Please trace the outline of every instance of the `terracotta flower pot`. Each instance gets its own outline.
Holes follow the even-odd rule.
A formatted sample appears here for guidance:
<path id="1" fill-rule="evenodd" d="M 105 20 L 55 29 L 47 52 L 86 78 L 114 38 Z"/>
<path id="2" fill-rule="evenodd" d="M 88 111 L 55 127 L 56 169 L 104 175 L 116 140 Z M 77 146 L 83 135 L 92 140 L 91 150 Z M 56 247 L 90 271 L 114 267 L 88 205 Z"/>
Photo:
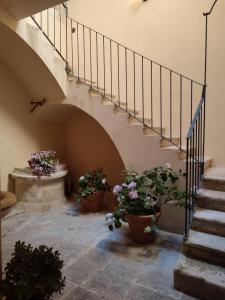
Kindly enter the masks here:
<path id="1" fill-rule="evenodd" d="M 81 207 L 82 211 L 89 212 L 96 212 L 100 211 L 103 200 L 104 195 L 104 191 L 98 191 L 94 193 L 85 198 L 81 198 Z"/>
<path id="2" fill-rule="evenodd" d="M 160 212 L 156 214 L 156 216 L 157 220 L 155 222 L 155 215 L 138 215 L 126 214 L 126 218 L 128 222 L 130 230 L 131 237 L 134 242 L 141 243 L 148 243 L 153 242 L 156 236 L 155 232 L 145 233 L 145 228 L 150 225 L 157 224 L 159 220 L 160 214 Z"/>

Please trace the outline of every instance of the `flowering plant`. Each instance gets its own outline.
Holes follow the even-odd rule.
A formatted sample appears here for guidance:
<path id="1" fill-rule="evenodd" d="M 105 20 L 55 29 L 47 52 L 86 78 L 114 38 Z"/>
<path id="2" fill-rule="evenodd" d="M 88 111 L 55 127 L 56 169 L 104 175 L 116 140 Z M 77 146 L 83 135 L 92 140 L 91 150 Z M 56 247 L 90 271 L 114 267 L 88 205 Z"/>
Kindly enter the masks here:
<path id="1" fill-rule="evenodd" d="M 79 197 L 78 201 L 80 198 L 81 197 L 85 197 L 85 198 L 89 195 L 94 193 L 98 191 L 109 191 L 110 189 L 110 187 L 108 183 L 107 176 L 103 174 L 102 169 L 97 169 L 99 170 L 90 171 L 88 172 L 84 175 L 79 178 L 79 193 L 80 197 Z"/>
<path id="2" fill-rule="evenodd" d="M 32 170 L 34 175 L 43 176 L 48 176 L 56 171 L 56 161 L 55 156 L 56 152 L 52 150 L 46 150 L 48 151 L 43 151 L 37 152 L 32 154 L 31 158 L 28 162 L 28 163 Z"/>
<path id="3" fill-rule="evenodd" d="M 106 216 L 106 223 L 112 231 L 114 226 L 118 228 L 122 225 L 120 220 L 126 221 L 126 213 L 136 215 L 152 215 L 157 216 L 161 208 L 164 203 L 169 203 L 182 206 L 185 198 L 185 192 L 180 191 L 174 184 L 182 174 L 181 171 L 177 172 L 174 171 L 169 164 L 167 168 L 159 167 L 151 169 L 139 174 L 134 169 L 126 169 L 124 181 L 121 185 L 116 185 L 113 190 L 114 195 L 117 197 L 118 205 L 118 210 L 114 213 L 108 213 Z M 147 227 L 145 232 L 150 232 L 157 229 L 156 223 L 158 221 L 156 216 L 155 220 L 155 224 Z"/>

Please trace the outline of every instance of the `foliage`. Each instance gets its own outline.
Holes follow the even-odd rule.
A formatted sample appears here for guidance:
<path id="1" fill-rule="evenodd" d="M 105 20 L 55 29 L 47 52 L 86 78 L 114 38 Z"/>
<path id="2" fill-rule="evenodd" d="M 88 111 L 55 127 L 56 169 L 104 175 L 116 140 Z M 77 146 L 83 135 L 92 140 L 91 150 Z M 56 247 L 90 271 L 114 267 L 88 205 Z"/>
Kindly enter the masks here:
<path id="1" fill-rule="evenodd" d="M 98 191 L 109 191 L 110 189 L 110 187 L 108 183 L 107 176 L 103 174 L 102 169 L 97 169 L 99 170 L 90 171 L 88 172 L 84 175 L 79 178 L 79 196 L 78 200 L 82 197 L 86 197 Z"/>
<path id="2" fill-rule="evenodd" d="M 122 225 L 120 220 L 125 220 L 126 213 L 137 215 L 157 215 L 163 204 L 168 203 L 183 206 L 185 196 L 185 192 L 179 190 L 175 185 L 176 182 L 182 174 L 181 171 L 175 172 L 169 164 L 167 168 L 161 167 L 157 167 L 139 174 L 132 168 L 124 170 L 124 182 L 120 185 L 116 185 L 113 190 L 114 195 L 117 197 L 118 205 L 118 210 L 112 214 L 113 213 L 106 214 L 106 221 L 111 231 L 113 228 L 113 224 L 117 229 Z M 145 229 L 149 232 L 156 229 L 157 218 L 156 216 L 155 224 Z"/>
<path id="3" fill-rule="evenodd" d="M 33 248 L 30 244 L 27 245 L 23 242 L 18 241 L 15 245 L 14 251 L 10 261 L 5 268 L 6 278 L 1 282 L 0 291 L 3 295 L 7 297 L 7 300 L 47 300 L 52 299 L 52 295 L 55 293 L 61 293 L 65 285 L 65 276 L 63 279 L 61 270 L 63 266 L 63 262 L 60 258 L 59 251 L 53 252 L 53 249 L 42 245 L 37 248 Z"/>
<path id="4" fill-rule="evenodd" d="M 52 173 L 55 173 L 56 169 L 56 163 L 55 156 L 56 152 L 52 150 L 46 150 L 48 151 L 43 151 L 37 152 L 32 154 L 31 158 L 28 162 L 32 170 L 34 175 L 43 176 L 48 176 Z"/>

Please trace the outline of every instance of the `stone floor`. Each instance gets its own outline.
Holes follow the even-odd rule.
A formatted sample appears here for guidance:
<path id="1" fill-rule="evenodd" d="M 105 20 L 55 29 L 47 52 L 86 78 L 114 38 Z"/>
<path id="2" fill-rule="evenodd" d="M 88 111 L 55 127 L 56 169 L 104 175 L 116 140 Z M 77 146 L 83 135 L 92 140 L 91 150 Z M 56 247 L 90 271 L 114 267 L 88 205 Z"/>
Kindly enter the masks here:
<path id="1" fill-rule="evenodd" d="M 19 240 L 31 243 L 34 246 L 45 244 L 53 247 L 59 250 L 64 261 L 64 274 L 68 282 L 62 295 L 56 295 L 53 300 L 95 300 L 99 299 L 116 300 L 154 300 L 158 299 L 167 300 L 191 300 L 192 298 L 177 291 L 173 288 L 173 270 L 179 257 L 182 241 L 182 237 L 178 235 L 160 231 L 154 244 L 150 245 L 142 245 L 136 244 L 130 241 L 128 228 L 125 224 L 122 229 L 110 232 L 106 226 L 104 220 L 104 215 L 99 213 L 75 216 L 66 215 L 66 206 L 46 212 L 28 214 L 15 209 L 2 221 L 3 249 L 3 263 L 5 264 L 10 258 L 14 243 Z"/>

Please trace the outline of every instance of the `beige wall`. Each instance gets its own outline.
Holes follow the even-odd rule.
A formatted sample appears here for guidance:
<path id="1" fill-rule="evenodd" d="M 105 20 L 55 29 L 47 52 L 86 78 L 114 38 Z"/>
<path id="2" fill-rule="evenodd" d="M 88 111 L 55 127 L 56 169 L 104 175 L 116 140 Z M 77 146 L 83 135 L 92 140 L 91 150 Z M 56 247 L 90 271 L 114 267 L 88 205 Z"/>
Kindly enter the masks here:
<path id="1" fill-rule="evenodd" d="M 24 88 L 8 69 L 0 61 L 0 135 L 1 139 L 0 148 L 0 160 L 1 186 L 2 190 L 12 189 L 8 176 L 16 166 L 24 167 L 32 152 L 45 149 L 55 149 L 61 159 L 64 151 L 63 136 L 63 128 L 60 123 L 37 121 L 33 120 L 30 111 L 30 106 L 29 102 L 31 98 L 26 92 Z"/>
<path id="2" fill-rule="evenodd" d="M 101 126 L 93 119 L 88 115 L 80 110 L 76 110 L 73 115 L 65 124 L 65 147 L 66 151 L 65 156 L 72 176 L 75 182 L 77 182 L 78 178 L 86 172 L 92 170 L 102 167 L 104 172 L 108 177 L 111 186 L 121 182 L 122 177 L 120 173 L 124 170 L 124 166 L 120 156 L 112 141 Z"/>
<path id="3" fill-rule="evenodd" d="M 69 14 L 76 20 L 97 30 L 102 33 L 140 53 L 168 67 L 186 75 L 198 81 L 203 82 L 204 50 L 204 18 L 202 13 L 210 8 L 213 0 L 173 0 L 169 1 L 163 0 L 151 0 L 144 2 L 141 0 L 94 0 L 75 0 L 69 2 Z M 225 158 L 224 154 L 225 144 L 225 140 L 222 129 L 225 125 L 224 113 L 225 111 L 224 90 L 225 74 L 225 39 L 224 35 L 225 21 L 225 5 L 223 1 L 219 1 L 213 13 L 209 18 L 209 46 L 208 79 L 207 118 L 207 143 L 206 152 L 213 157 L 215 165 L 220 165 L 225 166 Z M 183 116 L 187 115 L 186 107 Z M 184 105 L 188 105 L 186 97 Z M 196 104 L 200 99 L 195 99 Z"/>

